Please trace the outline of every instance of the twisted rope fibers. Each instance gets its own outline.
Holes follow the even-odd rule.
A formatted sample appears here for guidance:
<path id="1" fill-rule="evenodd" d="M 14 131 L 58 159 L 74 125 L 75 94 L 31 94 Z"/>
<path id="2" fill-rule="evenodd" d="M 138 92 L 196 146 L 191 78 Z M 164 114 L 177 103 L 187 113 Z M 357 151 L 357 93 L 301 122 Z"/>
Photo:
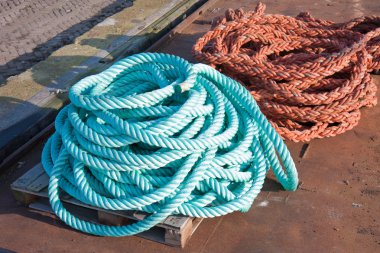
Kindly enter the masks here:
<path id="1" fill-rule="evenodd" d="M 262 188 L 266 173 L 270 167 L 283 187 L 288 190 L 295 190 L 298 184 L 297 171 L 288 150 L 280 137 L 271 126 L 248 91 L 238 83 L 204 64 L 193 65 L 176 56 L 152 53 L 142 53 L 121 60 L 102 73 L 87 77 L 75 84 L 69 91 L 70 104 L 60 111 L 55 122 L 56 131 L 47 142 L 42 152 L 42 164 L 49 177 L 49 197 L 52 208 L 58 217 L 71 227 L 92 234 L 106 236 L 128 236 L 147 230 L 174 213 L 195 217 L 214 217 L 237 211 L 247 211 Z M 60 189 L 86 204 L 109 210 L 141 210 L 152 214 L 143 220 L 125 226 L 109 226 L 96 224 L 73 216 L 60 201 Z"/>
<path id="2" fill-rule="evenodd" d="M 380 69 L 380 17 L 362 17 L 340 24 L 314 18 L 308 13 L 300 13 L 296 18 L 285 16 L 264 14 L 265 4 L 259 3 L 254 11 L 245 13 L 240 9 L 227 11 L 225 16 L 215 20 L 214 27 L 197 41 L 193 48 L 195 58 L 216 68 L 225 74 L 244 84 L 251 92 L 263 112 L 280 135 L 293 141 L 308 141 L 312 139 L 334 136 L 351 129 L 358 124 L 360 117 L 359 108 L 376 106 L 376 87 L 369 72 Z"/>

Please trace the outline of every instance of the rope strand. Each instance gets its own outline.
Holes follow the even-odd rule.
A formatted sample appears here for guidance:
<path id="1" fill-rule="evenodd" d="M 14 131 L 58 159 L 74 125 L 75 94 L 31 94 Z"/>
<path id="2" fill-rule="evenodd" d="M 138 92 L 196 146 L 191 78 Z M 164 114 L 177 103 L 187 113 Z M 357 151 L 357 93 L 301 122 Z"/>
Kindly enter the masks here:
<path id="1" fill-rule="evenodd" d="M 246 13 L 242 10 L 228 10 L 225 16 L 215 20 L 213 28 L 199 39 L 193 48 L 195 58 L 216 68 L 225 74 L 244 84 L 251 92 L 263 112 L 280 135 L 292 141 L 309 141 L 313 139 L 334 136 L 351 129 L 358 124 L 360 117 L 359 108 L 375 106 L 377 102 L 376 95 L 376 87 L 369 72 L 380 69 L 380 17 L 363 17 L 341 24 L 314 18 L 308 13 L 301 13 L 295 18 L 286 16 L 264 14 L 265 5 L 259 2 L 255 11 Z"/>
<path id="2" fill-rule="evenodd" d="M 46 144 L 42 154 L 42 164 L 50 178 L 49 185 L 49 197 L 52 208 L 59 218 L 71 227 L 92 234 L 106 236 L 123 236 L 132 235 L 149 229 L 174 213 L 195 217 L 214 217 L 237 211 L 247 211 L 262 188 L 267 171 L 271 167 L 279 182 L 288 190 L 295 190 L 298 184 L 297 171 L 288 150 L 280 137 L 262 114 L 249 92 L 238 83 L 206 65 L 200 64 L 193 65 L 178 57 L 164 54 L 142 53 L 120 61 L 102 73 L 84 78 L 70 89 L 69 96 L 71 103 L 59 112 L 55 122 L 56 131 Z M 141 210 L 152 214 L 142 220 L 126 226 L 109 226 L 92 223 L 75 217 L 63 205 L 60 198 L 60 189 L 86 204 L 110 210 Z"/>

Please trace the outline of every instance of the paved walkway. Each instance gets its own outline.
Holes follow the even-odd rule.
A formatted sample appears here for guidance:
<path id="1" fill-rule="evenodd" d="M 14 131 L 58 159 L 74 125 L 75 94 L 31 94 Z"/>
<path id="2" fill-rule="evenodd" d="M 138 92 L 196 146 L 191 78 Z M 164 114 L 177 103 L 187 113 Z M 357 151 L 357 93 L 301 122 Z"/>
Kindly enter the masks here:
<path id="1" fill-rule="evenodd" d="M 0 85 L 10 76 L 18 74 L 29 68 L 34 64 L 44 59 L 59 47 L 73 42 L 76 37 L 87 31 L 92 27 L 106 18 L 128 6 L 132 6 L 132 1 L 120 0 L 17 0 L 2 0 L 0 3 Z"/>

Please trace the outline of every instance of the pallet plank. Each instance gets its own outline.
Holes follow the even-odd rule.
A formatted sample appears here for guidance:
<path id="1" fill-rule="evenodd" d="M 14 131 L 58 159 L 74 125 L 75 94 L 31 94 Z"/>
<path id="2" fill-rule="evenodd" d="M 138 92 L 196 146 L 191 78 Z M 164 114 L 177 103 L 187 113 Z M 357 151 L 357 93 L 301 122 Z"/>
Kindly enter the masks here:
<path id="1" fill-rule="evenodd" d="M 42 175 L 46 173 L 45 172 L 41 164 L 38 164 L 14 182 L 12 183 L 11 188 L 27 189 L 30 184 L 37 179 Z"/>
<path id="2" fill-rule="evenodd" d="M 181 228 L 185 226 L 188 221 L 188 217 L 182 216 L 170 216 L 162 223 L 167 226 L 169 227 L 167 228 L 174 227 L 179 227 Z"/>
<path id="3" fill-rule="evenodd" d="M 18 201 L 32 209 L 40 211 L 55 214 L 50 206 L 48 198 L 48 187 L 49 177 L 45 172 L 41 164 L 38 164 L 31 169 L 11 184 L 11 188 L 14 195 Z M 188 217 L 180 215 L 172 215 L 165 219 L 162 223 L 158 224 L 153 228 L 138 235 L 138 236 L 168 245 L 179 247 L 184 247 L 191 236 L 198 227 L 202 220 L 201 218 Z M 149 214 L 139 211 L 117 211 L 107 210 L 84 203 L 62 192 L 61 198 L 70 212 L 73 211 L 77 215 L 96 223 L 101 224 L 114 225 L 119 226 L 129 224 L 146 218 Z"/>
<path id="4" fill-rule="evenodd" d="M 35 179 L 32 183 L 28 185 L 26 189 L 27 189 L 34 192 L 38 192 L 47 187 L 49 183 L 49 178 L 47 174 L 46 173 L 42 173 L 36 180 Z"/>
<path id="5" fill-rule="evenodd" d="M 53 211 L 50 205 L 39 201 L 38 201 L 31 203 L 29 206 L 29 208 L 40 211 L 44 212 L 53 213 Z"/>

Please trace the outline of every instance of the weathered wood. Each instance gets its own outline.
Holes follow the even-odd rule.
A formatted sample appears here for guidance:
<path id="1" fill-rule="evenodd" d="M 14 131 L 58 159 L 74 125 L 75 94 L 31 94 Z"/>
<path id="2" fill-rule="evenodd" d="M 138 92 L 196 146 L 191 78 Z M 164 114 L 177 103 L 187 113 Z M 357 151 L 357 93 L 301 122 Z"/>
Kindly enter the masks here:
<path id="1" fill-rule="evenodd" d="M 162 45 L 169 42 L 178 34 L 182 32 L 187 27 L 197 19 L 209 8 L 214 5 L 217 1 L 218 0 L 209 0 L 201 6 L 195 11 L 190 15 L 184 19 L 184 20 L 163 36 L 148 48 L 146 51 L 151 52 L 158 51 Z"/>
<path id="2" fill-rule="evenodd" d="M 187 219 L 185 224 L 182 228 L 181 230 L 171 229 L 166 229 L 165 232 L 165 241 L 170 244 L 178 246 L 185 245 L 188 239 L 191 237 L 192 233 L 192 227 L 193 229 L 192 223 L 192 219 Z"/>
<path id="3" fill-rule="evenodd" d="M 45 172 L 43 169 L 41 164 L 35 165 L 32 169 L 27 172 L 22 176 L 12 183 L 11 188 L 14 189 L 27 189 L 30 184 L 32 183 L 42 175 L 46 173 Z"/>
<path id="4" fill-rule="evenodd" d="M 11 184 L 12 191 L 16 199 L 22 204 L 30 208 L 44 212 L 53 213 L 48 200 L 48 186 L 49 178 L 40 164 L 38 164 L 31 169 Z M 202 220 L 199 218 L 187 217 L 180 215 L 174 215 L 169 217 L 155 227 L 138 235 L 138 236 L 171 246 L 184 247 L 191 236 L 198 227 Z M 145 219 L 149 214 L 139 211 L 115 211 L 105 210 L 101 208 L 88 205 L 66 194 L 62 193 L 61 199 L 72 212 L 93 222 L 101 224 L 121 226 Z"/>
<path id="5" fill-rule="evenodd" d="M 38 199 L 38 196 L 31 194 L 14 190 L 12 190 L 12 193 L 16 200 L 21 204 L 25 206 L 29 206 L 30 203 L 32 203 Z"/>

